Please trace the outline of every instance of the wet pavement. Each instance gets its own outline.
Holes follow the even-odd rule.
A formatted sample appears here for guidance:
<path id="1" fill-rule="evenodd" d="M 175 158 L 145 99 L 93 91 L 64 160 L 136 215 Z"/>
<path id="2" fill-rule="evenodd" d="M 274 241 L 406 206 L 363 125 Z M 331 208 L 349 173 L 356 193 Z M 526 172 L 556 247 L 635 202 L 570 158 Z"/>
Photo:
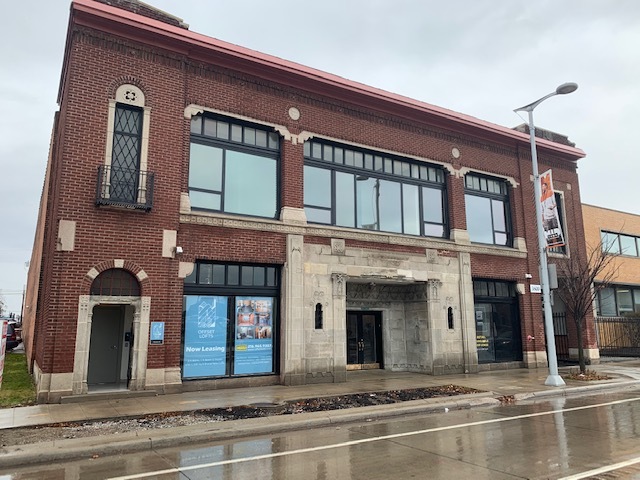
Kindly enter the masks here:
<path id="1" fill-rule="evenodd" d="M 257 404 L 279 404 L 283 402 L 317 397 L 416 388 L 425 388 L 450 384 L 481 390 L 481 393 L 351 409 L 207 424 L 207 428 L 184 427 L 145 432 L 143 439 L 137 434 L 123 434 L 106 438 L 74 439 L 23 446 L 19 448 L 4 448 L 0 457 L 0 467 L 33 462 L 42 462 L 81 457 L 89 452 L 104 454 L 169 446 L 184 442 L 232 438 L 269 432 L 318 427 L 367 419 L 384 418 L 447 409 L 469 409 L 474 407 L 500 404 L 499 398 L 510 397 L 516 402 L 531 398 L 564 397 L 640 386 L 640 360 L 622 360 L 588 367 L 600 373 L 610 376 L 611 380 L 589 381 L 566 380 L 566 387 L 551 387 L 543 385 L 549 373 L 547 369 L 516 369 L 465 375 L 434 376 L 382 370 L 348 372 L 347 383 L 335 384 L 303 385 L 299 387 L 273 386 L 204 391 L 165 395 L 128 397 L 123 393 L 107 398 L 88 395 L 79 403 L 49 404 L 0 410 L 0 438 L 4 429 L 53 423 L 136 416 L 152 413 L 173 412 Z M 560 374 L 567 373 L 577 367 L 561 367 Z"/>

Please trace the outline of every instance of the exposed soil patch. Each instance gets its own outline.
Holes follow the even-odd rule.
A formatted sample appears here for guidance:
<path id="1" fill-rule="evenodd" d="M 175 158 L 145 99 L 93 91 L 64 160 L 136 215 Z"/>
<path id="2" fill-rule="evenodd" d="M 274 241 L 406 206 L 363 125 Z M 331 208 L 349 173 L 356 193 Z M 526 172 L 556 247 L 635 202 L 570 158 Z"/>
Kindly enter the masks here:
<path id="1" fill-rule="evenodd" d="M 577 370 L 572 370 L 569 374 L 563 375 L 564 378 L 573 380 L 586 381 L 608 380 L 612 378 L 604 374 L 600 374 L 595 371 L 591 370 L 587 370 L 584 374 L 580 373 L 580 369 Z"/>
<path id="2" fill-rule="evenodd" d="M 363 393 L 305 399 L 276 405 L 267 404 L 238 406 L 225 408 L 206 409 L 184 412 L 170 412 L 115 419 L 58 423 L 39 426 L 0 430 L 0 446 L 21 445 L 47 441 L 94 436 L 162 428 L 168 428 L 205 423 L 261 417 L 354 408 L 366 406 L 392 404 L 406 401 L 480 393 L 480 390 L 453 385 L 435 387 Z"/>

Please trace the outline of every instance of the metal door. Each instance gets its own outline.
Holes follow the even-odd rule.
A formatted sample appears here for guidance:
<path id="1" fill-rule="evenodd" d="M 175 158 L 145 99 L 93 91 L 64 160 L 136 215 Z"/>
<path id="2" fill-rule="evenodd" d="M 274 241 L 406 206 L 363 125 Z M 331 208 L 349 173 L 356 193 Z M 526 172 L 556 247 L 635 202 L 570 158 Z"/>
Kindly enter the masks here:
<path id="1" fill-rule="evenodd" d="M 119 382 L 119 376 L 122 353 L 124 318 L 124 311 L 122 307 L 95 307 L 92 320 L 87 379 L 87 385 L 110 384 L 115 384 Z"/>

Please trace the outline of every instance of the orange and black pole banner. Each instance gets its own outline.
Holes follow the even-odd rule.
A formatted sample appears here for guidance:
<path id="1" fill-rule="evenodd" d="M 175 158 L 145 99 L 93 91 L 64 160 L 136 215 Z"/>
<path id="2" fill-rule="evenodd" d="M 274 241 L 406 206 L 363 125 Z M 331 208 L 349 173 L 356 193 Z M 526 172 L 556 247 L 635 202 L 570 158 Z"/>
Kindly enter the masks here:
<path id="1" fill-rule="evenodd" d="M 553 187 L 552 174 L 552 170 L 548 170 L 540 175 L 541 191 L 540 204 L 541 202 L 542 221 L 547 247 L 548 248 L 565 246 L 565 241 L 561 226 L 557 204 Z"/>

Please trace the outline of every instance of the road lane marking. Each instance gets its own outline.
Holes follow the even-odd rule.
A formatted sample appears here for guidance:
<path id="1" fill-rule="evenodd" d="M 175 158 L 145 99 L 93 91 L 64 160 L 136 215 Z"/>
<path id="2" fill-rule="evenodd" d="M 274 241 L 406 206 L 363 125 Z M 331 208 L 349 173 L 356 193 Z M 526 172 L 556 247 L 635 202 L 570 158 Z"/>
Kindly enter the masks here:
<path id="1" fill-rule="evenodd" d="M 559 480 L 578 480 L 582 479 L 596 475 L 609 472 L 640 463 L 640 456 L 638 458 L 599 468 L 573 475 L 565 477 L 560 478 Z"/>
<path id="2" fill-rule="evenodd" d="M 354 446 L 378 441 L 389 440 L 437 432 L 478 426 L 550 415 L 604 407 L 631 402 L 640 401 L 640 398 L 630 398 L 593 405 L 588 405 L 544 412 L 539 412 L 479 421 L 432 428 L 415 431 L 372 437 L 340 443 L 261 455 L 225 460 L 203 464 L 186 466 L 182 467 L 110 478 L 110 480 L 131 480 L 151 477 L 161 475 L 170 474 L 241 463 L 288 456 Z"/>

